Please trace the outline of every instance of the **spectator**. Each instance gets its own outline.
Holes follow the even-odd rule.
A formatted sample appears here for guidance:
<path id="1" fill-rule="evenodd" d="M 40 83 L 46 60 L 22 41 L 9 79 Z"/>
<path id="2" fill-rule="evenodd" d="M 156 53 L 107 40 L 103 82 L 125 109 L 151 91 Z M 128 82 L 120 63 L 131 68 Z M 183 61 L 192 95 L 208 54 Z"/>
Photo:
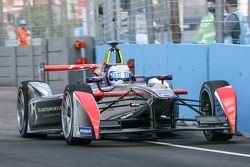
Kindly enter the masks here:
<path id="1" fill-rule="evenodd" d="M 215 14 L 215 9 L 214 5 L 210 5 L 212 6 L 208 7 L 208 15 L 204 16 L 201 21 L 200 26 L 200 27 L 199 31 L 195 37 L 195 43 L 207 44 L 211 44 L 214 43 L 216 35 L 216 29 L 214 24 Z"/>
<path id="2" fill-rule="evenodd" d="M 19 26 L 17 30 L 17 34 L 16 34 L 19 41 L 19 46 L 30 46 L 30 33 L 26 30 L 25 25 L 26 27 L 26 21 L 24 20 L 19 20 Z"/>
<path id="3" fill-rule="evenodd" d="M 250 42 L 250 35 L 249 26 L 246 17 L 242 15 L 240 11 L 238 9 L 238 1 L 236 0 L 226 0 L 225 3 L 225 9 L 228 14 L 229 15 L 225 18 L 224 29 L 224 41 L 225 43 L 240 44 L 249 44 Z"/>

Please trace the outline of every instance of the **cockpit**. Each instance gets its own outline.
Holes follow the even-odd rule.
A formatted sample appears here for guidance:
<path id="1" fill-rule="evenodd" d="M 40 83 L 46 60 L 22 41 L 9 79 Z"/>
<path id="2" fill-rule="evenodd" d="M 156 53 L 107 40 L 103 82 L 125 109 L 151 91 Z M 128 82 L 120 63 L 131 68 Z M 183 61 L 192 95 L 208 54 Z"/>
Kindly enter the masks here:
<path id="1" fill-rule="evenodd" d="M 107 80 L 107 83 L 111 85 L 117 83 L 124 83 L 132 80 L 132 74 L 128 66 L 125 64 L 121 50 L 116 47 L 117 44 L 118 46 L 118 42 L 112 41 L 114 42 L 110 42 L 106 43 L 109 44 L 111 46 L 109 50 L 106 52 L 102 62 L 102 65 L 98 68 L 95 70 L 93 74 L 96 76 L 106 76 Z"/>

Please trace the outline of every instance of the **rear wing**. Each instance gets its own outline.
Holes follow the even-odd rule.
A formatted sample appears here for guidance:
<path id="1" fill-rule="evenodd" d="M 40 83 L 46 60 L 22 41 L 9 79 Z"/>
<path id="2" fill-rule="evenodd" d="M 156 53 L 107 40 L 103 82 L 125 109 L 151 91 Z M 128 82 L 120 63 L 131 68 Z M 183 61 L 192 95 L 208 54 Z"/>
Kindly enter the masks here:
<path id="1" fill-rule="evenodd" d="M 45 63 L 40 63 L 38 67 L 39 80 L 44 81 L 45 81 L 45 72 L 58 71 L 73 71 L 90 70 L 95 70 L 97 68 L 101 67 L 101 64 L 82 64 L 64 65 L 45 65 Z M 133 74 L 134 74 L 134 59 L 131 59 L 127 61 L 127 64 Z"/>
<path id="2" fill-rule="evenodd" d="M 102 65 L 98 64 L 82 64 L 66 65 L 45 65 L 45 63 L 40 63 L 38 67 L 39 80 L 44 81 L 45 81 L 45 72 L 56 71 L 73 71 L 90 70 L 94 70 Z"/>

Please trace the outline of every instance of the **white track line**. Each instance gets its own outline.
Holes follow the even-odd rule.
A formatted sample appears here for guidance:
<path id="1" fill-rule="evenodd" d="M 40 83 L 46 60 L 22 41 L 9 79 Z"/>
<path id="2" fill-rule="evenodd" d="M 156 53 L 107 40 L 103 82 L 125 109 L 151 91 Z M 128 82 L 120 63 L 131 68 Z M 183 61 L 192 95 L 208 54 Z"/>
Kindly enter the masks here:
<path id="1" fill-rule="evenodd" d="M 211 152 L 223 154 L 232 155 L 244 157 L 246 157 L 250 158 L 250 154 L 246 154 L 231 152 L 218 150 L 208 149 L 196 147 L 185 146 L 183 145 L 179 145 L 168 143 L 160 142 L 148 141 L 144 141 L 147 143 L 155 144 L 159 145 L 163 145 L 173 147 L 188 149 L 200 151 Z"/>

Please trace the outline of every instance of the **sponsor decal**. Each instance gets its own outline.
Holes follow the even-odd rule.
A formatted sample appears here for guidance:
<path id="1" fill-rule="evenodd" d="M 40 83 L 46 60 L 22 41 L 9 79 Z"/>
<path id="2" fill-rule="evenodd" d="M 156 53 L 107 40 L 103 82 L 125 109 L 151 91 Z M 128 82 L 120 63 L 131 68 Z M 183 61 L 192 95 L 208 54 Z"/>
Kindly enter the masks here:
<path id="1" fill-rule="evenodd" d="M 92 136 L 92 128 L 90 127 L 79 127 L 79 131 L 81 135 L 88 136 Z"/>
<path id="2" fill-rule="evenodd" d="M 61 111 L 61 106 L 54 106 L 52 107 L 46 107 L 38 108 L 38 112 L 40 113 L 41 112 L 48 112 Z"/>

